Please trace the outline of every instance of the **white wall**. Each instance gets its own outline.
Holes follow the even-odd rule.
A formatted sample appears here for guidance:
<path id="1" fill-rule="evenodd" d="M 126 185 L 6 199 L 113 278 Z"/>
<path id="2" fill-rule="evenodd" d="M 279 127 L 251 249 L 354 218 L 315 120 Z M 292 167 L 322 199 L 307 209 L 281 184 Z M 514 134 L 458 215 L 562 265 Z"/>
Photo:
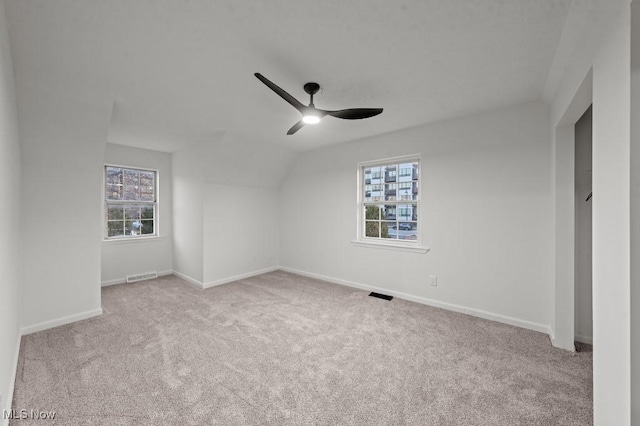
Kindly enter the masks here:
<path id="1" fill-rule="evenodd" d="M 574 126 L 565 126 L 553 134 L 552 142 L 553 162 L 552 175 L 555 185 L 553 189 L 555 205 L 554 218 L 554 281 L 555 285 L 550 298 L 552 341 L 553 345 L 567 350 L 574 351 L 575 315 L 574 309 L 575 299 L 574 282 L 575 278 L 574 246 L 575 226 L 575 186 L 574 182 L 575 162 L 575 132 Z M 562 305 L 562 309 L 557 308 Z"/>
<path id="2" fill-rule="evenodd" d="M 630 151 L 631 159 L 631 340 L 631 424 L 640 424 L 640 2 L 636 0 L 632 3 L 631 52 L 631 145 Z"/>
<path id="3" fill-rule="evenodd" d="M 208 183 L 204 185 L 204 252 L 204 282 L 206 286 L 228 281 L 232 278 L 278 268 L 279 236 L 279 191 L 274 188 L 267 188 L 223 185 Z"/>
<path id="4" fill-rule="evenodd" d="M 594 58 L 593 121 L 593 301 L 594 375 L 594 424 L 630 424 L 630 200 L 630 24 L 628 4 L 623 12 L 612 21 L 611 28 Z"/>
<path id="5" fill-rule="evenodd" d="M 475 314 L 488 314 L 493 318 L 548 332 L 549 318 L 548 300 L 552 287 L 552 206 L 550 177 L 551 157 L 548 129 L 548 109 L 543 103 L 533 103 L 396 132 L 303 154 L 285 180 L 281 189 L 281 265 L 290 269 L 370 286 L 471 310 Z M 421 172 L 421 208 L 420 221 L 425 243 L 431 250 L 426 254 L 421 254 L 356 247 L 350 243 L 356 236 L 356 167 L 358 162 L 418 153 L 422 155 Z M 429 274 L 438 275 L 438 287 L 431 287 L 428 283 Z"/>
<path id="6" fill-rule="evenodd" d="M 592 200 L 585 201 L 592 190 L 591 176 L 592 172 L 592 112 L 590 108 L 575 125 L 575 336 L 576 340 L 586 343 L 592 343 L 592 208 Z"/>
<path id="7" fill-rule="evenodd" d="M 22 324 L 24 332 L 31 332 L 100 314 L 100 275 L 102 224 L 101 210 L 102 170 L 111 105 L 109 101 L 101 105 L 80 99 L 65 97 L 58 93 L 45 93 L 18 86 L 19 131 L 21 136 L 23 189 L 22 194 L 23 283 Z"/>
<path id="8" fill-rule="evenodd" d="M 202 143 L 172 154 L 173 224 L 173 268 L 175 273 L 197 284 L 201 284 L 203 280 L 203 186 L 208 155 L 207 154 L 207 143 Z"/>
<path id="9" fill-rule="evenodd" d="M 171 154 L 162 152 L 146 150 L 108 143 L 106 147 L 104 163 L 157 170 L 159 187 L 158 202 L 158 238 L 139 240 L 103 241 L 102 246 L 101 269 L 101 277 L 102 285 L 114 284 L 124 282 L 127 276 L 156 270 L 159 274 L 171 272 L 173 267 L 172 197 Z"/>
<path id="10" fill-rule="evenodd" d="M 21 254 L 21 224 L 20 205 L 22 189 L 21 180 L 20 153 L 14 76 L 5 15 L 4 3 L 0 1 L 0 197 L 3 201 L 3 207 L 0 211 L 0 275 L 0 355 L 0 410 L 9 409 L 11 405 L 11 398 L 20 338 L 20 300 L 21 278 L 20 262 Z M 2 424 L 7 424 L 9 420 L 3 420 Z"/>
<path id="11" fill-rule="evenodd" d="M 630 136 L 630 15 L 628 0 L 596 0 L 588 2 L 590 15 L 586 21 L 581 36 L 572 50 L 572 56 L 553 98 L 551 119 L 552 129 L 559 128 L 569 123 L 563 122 L 576 98 L 581 96 L 579 88 L 589 71 L 593 67 L 593 279 L 594 395 L 594 425 L 630 425 L 630 257 L 629 226 L 630 158 L 629 154 Z M 556 301 L 555 312 L 564 312 L 566 300 Z M 557 282 L 558 287 L 568 284 Z"/>
<path id="12" fill-rule="evenodd" d="M 278 263 L 278 242 L 277 189 L 293 163 L 296 154 L 287 149 L 268 146 L 257 141 L 250 142 L 238 136 L 232 137 L 221 131 L 204 140 L 172 154 L 174 245 L 174 272 L 200 286 L 209 286 L 276 267 Z M 267 211 L 260 211 L 267 205 Z M 229 223 L 230 219 L 238 223 Z"/>

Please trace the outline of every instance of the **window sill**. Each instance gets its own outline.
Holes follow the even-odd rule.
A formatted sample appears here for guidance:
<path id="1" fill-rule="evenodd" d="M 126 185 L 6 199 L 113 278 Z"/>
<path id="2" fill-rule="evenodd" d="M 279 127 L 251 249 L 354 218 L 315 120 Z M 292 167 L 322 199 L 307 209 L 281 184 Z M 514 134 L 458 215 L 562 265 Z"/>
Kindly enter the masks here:
<path id="1" fill-rule="evenodd" d="M 352 240 L 351 244 L 357 247 L 371 248 L 378 249 L 382 249 L 407 252 L 420 253 L 427 253 L 430 249 L 429 247 L 419 246 L 412 246 L 395 244 L 379 242 L 374 242 L 358 240 Z"/>
<path id="2" fill-rule="evenodd" d="M 129 238 L 126 237 L 110 239 L 102 239 L 102 243 L 110 245 L 113 244 L 124 244 L 141 243 L 156 242 L 161 241 L 167 238 L 163 236 L 150 236 L 148 237 L 137 237 L 133 238 L 129 237 Z"/>

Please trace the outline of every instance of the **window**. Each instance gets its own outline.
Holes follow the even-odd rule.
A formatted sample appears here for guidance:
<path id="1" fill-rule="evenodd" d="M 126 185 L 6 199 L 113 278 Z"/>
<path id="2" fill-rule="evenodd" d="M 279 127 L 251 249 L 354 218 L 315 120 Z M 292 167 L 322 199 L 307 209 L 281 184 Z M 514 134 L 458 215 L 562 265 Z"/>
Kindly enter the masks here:
<path id="1" fill-rule="evenodd" d="M 418 241 L 418 194 L 419 160 L 417 156 L 396 159 L 382 160 L 377 162 L 361 164 L 359 172 L 359 227 L 360 231 L 359 240 L 372 242 L 379 241 L 414 244 Z"/>
<path id="2" fill-rule="evenodd" d="M 147 237 L 157 235 L 157 171 L 137 169 L 106 165 L 105 170 L 105 239 Z"/>
<path id="3" fill-rule="evenodd" d="M 405 177 L 412 176 L 413 169 L 409 167 L 401 167 L 400 170 L 400 175 L 401 177 Z"/>

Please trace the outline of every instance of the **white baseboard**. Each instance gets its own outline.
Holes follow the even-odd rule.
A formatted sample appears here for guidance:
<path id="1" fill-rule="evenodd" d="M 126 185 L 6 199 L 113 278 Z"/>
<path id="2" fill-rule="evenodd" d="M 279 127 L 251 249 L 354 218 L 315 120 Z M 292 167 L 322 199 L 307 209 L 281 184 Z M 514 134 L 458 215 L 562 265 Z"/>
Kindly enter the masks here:
<path id="1" fill-rule="evenodd" d="M 110 280 L 102 281 L 101 283 L 101 287 L 104 287 L 114 285 L 122 284 L 126 283 L 126 277 L 122 278 L 121 278 Z M 159 272 L 158 271 L 158 276 L 164 276 L 173 274 L 174 271 L 170 270 Z"/>
<path id="2" fill-rule="evenodd" d="M 579 335 L 581 334 L 575 334 L 574 339 L 579 342 L 591 345 L 593 345 L 593 337 L 589 336 Z"/>
<path id="3" fill-rule="evenodd" d="M 204 289 L 224 284 L 244 279 L 263 274 L 281 269 L 277 266 L 273 266 L 275 267 L 271 267 L 242 274 L 221 279 L 220 279 L 203 284 Z"/>
<path id="4" fill-rule="evenodd" d="M 233 276 L 220 279 L 204 283 L 189 276 L 180 272 L 174 270 L 173 274 L 183 279 L 193 285 L 201 289 L 205 289 L 236 281 L 270 272 L 275 271 L 281 268 L 277 266 L 267 268 Z"/>
<path id="5" fill-rule="evenodd" d="M 11 376 L 10 378 L 8 394 L 2 396 L 6 398 L 6 402 L 3 398 L 4 404 L 3 408 L 2 406 L 3 412 L 8 412 L 11 410 L 12 406 L 13 395 L 15 387 L 15 382 L 17 374 L 17 370 L 18 364 L 20 347 L 21 343 L 21 334 L 18 334 L 12 367 Z M 4 416 L 2 416 L 3 421 L 2 424 L 4 426 L 8 426 L 9 422 L 9 419 L 4 419 Z"/>
<path id="6" fill-rule="evenodd" d="M 555 334 L 554 330 L 550 325 L 549 330 L 549 338 L 551 342 L 552 346 L 556 346 L 557 347 L 555 344 Z"/>
<path id="7" fill-rule="evenodd" d="M 104 281 L 101 282 L 101 287 L 103 287 L 115 285 L 122 284 L 126 283 L 126 278 L 121 278 L 117 279 Z"/>
<path id="8" fill-rule="evenodd" d="M 43 322 L 21 328 L 21 334 L 22 336 L 56 327 L 86 319 L 102 315 L 103 312 L 101 308 L 96 309 L 60 318 L 53 320 Z"/>
<path id="9" fill-rule="evenodd" d="M 284 271 L 341 285 L 390 295 L 402 299 L 430 306 L 444 309 L 469 315 L 514 326 L 543 333 L 551 336 L 551 330 L 549 326 L 485 311 L 426 298 L 405 293 L 372 286 L 350 281 L 339 279 L 286 267 L 278 268 Z"/>
<path id="10" fill-rule="evenodd" d="M 200 289 L 203 289 L 203 284 L 202 282 L 191 277 L 178 271 L 173 270 L 173 274 L 186 281 Z"/>

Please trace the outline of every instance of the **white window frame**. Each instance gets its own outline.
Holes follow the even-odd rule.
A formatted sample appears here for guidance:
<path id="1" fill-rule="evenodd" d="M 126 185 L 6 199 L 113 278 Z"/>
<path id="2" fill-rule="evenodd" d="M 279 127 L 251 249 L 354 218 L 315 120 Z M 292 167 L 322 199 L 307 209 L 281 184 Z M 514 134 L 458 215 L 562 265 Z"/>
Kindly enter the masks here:
<path id="1" fill-rule="evenodd" d="M 160 196 L 159 192 L 160 186 L 160 177 L 159 170 L 147 167 L 143 167 L 127 165 L 111 164 L 104 164 L 102 171 L 102 197 L 103 201 L 102 206 L 103 230 L 103 242 L 107 242 L 111 243 L 118 242 L 124 243 L 149 240 L 156 240 L 160 239 L 159 218 L 159 214 Z M 134 170 L 151 172 L 155 172 L 155 190 L 154 188 L 155 201 L 151 202 L 133 200 L 131 201 L 121 200 L 117 201 L 113 200 L 107 200 L 106 193 L 106 171 L 107 167 L 120 168 Z M 108 237 L 108 229 L 107 206 L 109 203 L 120 204 L 153 204 L 154 208 L 154 234 L 149 234 L 116 236 Z"/>
<path id="2" fill-rule="evenodd" d="M 430 249 L 423 244 L 424 211 L 422 207 L 423 194 L 422 175 L 422 163 L 420 154 L 393 157 L 370 161 L 359 162 L 357 165 L 357 200 L 356 207 L 357 211 L 356 216 L 356 238 L 350 242 L 355 246 L 362 247 L 394 250 L 421 253 L 425 253 Z M 417 239 L 413 240 L 406 240 L 386 239 L 367 237 L 364 234 L 364 192 L 364 169 L 368 167 L 372 167 L 397 163 L 407 162 L 414 161 L 418 163 L 418 186 L 419 190 L 417 203 L 418 213 Z M 397 176 L 400 176 L 400 170 L 396 170 Z"/>

